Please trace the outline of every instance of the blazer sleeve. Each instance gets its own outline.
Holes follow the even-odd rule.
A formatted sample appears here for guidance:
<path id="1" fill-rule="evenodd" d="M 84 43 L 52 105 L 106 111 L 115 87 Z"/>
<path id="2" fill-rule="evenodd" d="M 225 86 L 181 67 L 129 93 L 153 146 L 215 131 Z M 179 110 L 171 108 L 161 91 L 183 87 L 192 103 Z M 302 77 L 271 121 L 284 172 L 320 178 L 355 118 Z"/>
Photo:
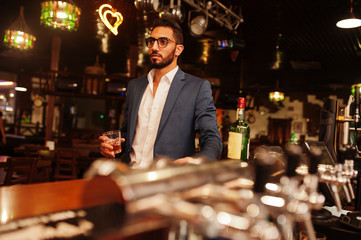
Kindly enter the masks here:
<path id="1" fill-rule="evenodd" d="M 130 100 L 132 93 L 132 83 L 131 81 L 128 85 L 127 89 L 126 102 L 124 112 L 124 116 L 121 129 L 121 137 L 125 139 L 125 142 L 122 143 L 122 150 L 120 154 L 118 155 L 123 156 L 128 150 L 128 146 L 126 146 L 130 143 L 127 143 L 128 137 L 128 128 L 129 112 L 129 108 Z"/>
<path id="2" fill-rule="evenodd" d="M 204 80 L 199 90 L 196 103 L 195 110 L 195 129 L 199 136 L 200 151 L 199 154 L 207 157 L 211 159 L 217 159 L 220 157 L 222 150 L 222 142 L 219 130 L 217 123 L 216 110 L 213 100 L 211 86 L 209 82 Z"/>

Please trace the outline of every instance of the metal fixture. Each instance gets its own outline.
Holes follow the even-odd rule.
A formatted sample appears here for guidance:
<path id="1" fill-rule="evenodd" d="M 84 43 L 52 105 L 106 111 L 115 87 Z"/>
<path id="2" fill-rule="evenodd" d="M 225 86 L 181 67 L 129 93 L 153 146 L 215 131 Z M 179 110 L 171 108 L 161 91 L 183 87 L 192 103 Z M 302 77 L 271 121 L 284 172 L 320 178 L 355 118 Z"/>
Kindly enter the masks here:
<path id="1" fill-rule="evenodd" d="M 219 25 L 228 29 L 228 30 L 236 32 L 237 29 L 240 23 L 244 22 L 243 16 L 242 15 L 239 8 L 239 14 L 234 13 L 234 12 L 231 7 L 227 7 L 217 0 L 210 0 L 205 3 L 205 1 L 201 0 L 184 0 L 182 1 L 186 3 L 195 9 L 195 11 L 201 12 L 207 16 L 212 19 Z"/>
<path id="2" fill-rule="evenodd" d="M 159 16 L 160 18 L 169 19 L 180 22 L 183 22 L 185 13 L 183 8 L 181 5 L 181 0 L 179 0 L 177 1 L 177 5 L 174 5 L 174 0 L 170 0 L 170 5 L 165 7 L 159 12 Z"/>
<path id="3" fill-rule="evenodd" d="M 135 7 L 139 10 L 150 11 L 159 11 L 161 9 L 163 2 L 163 0 L 135 0 L 134 3 Z"/>
<path id="4" fill-rule="evenodd" d="M 191 12 L 189 12 L 189 20 L 188 18 L 189 27 L 191 35 L 195 36 L 199 36 L 203 34 L 206 30 L 208 25 L 208 15 L 204 16 L 205 15 L 199 15 L 190 21 Z"/>

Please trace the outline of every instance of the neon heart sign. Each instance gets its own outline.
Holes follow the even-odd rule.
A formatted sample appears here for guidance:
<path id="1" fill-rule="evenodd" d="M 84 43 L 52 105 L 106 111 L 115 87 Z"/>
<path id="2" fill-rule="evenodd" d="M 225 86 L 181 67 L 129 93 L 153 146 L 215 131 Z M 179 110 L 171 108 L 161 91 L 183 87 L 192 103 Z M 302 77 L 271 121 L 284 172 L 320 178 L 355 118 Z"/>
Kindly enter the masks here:
<path id="1" fill-rule="evenodd" d="M 119 26 L 123 21 L 123 18 L 122 14 L 112 7 L 112 6 L 108 4 L 104 4 L 102 5 L 101 5 L 98 11 L 99 13 L 99 15 L 104 24 L 111 30 L 114 35 L 116 35 L 118 34 L 118 30 L 117 30 Z M 113 25 L 109 22 L 108 17 L 108 13 L 111 17 L 116 18 L 116 22 Z"/>

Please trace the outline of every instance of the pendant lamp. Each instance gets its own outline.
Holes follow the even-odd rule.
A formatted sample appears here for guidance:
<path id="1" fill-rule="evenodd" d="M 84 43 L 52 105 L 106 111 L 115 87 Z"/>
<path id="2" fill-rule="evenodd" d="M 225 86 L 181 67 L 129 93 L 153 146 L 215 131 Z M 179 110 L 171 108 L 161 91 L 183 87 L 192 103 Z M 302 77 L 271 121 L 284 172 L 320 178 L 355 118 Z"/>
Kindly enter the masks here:
<path id="1" fill-rule="evenodd" d="M 279 82 L 280 81 L 276 80 L 276 90 L 271 92 L 269 92 L 269 99 L 271 102 L 278 103 L 283 102 L 284 98 L 284 92 L 280 91 L 279 90 Z"/>
<path id="2" fill-rule="evenodd" d="M 23 6 L 21 6 L 20 9 L 20 15 L 12 25 L 6 30 L 5 29 L 4 41 L 3 41 L 5 46 L 11 48 L 19 49 L 20 50 L 24 50 L 33 49 L 36 38 L 35 37 L 31 32 L 26 22 L 23 14 L 24 10 Z"/>
<path id="3" fill-rule="evenodd" d="M 45 26 L 51 28 L 65 30 L 73 31 L 77 31 L 79 27 L 79 22 L 81 13 L 81 9 L 75 5 L 75 3 L 71 0 L 65 1 L 43 1 L 41 4 L 41 10 L 40 23 Z"/>
<path id="4" fill-rule="evenodd" d="M 274 103 L 281 102 L 284 100 L 284 93 L 282 92 L 276 91 L 271 92 L 269 94 L 269 98 L 271 102 L 276 102 Z"/>
<path id="5" fill-rule="evenodd" d="M 336 23 L 336 26 L 340 28 L 344 28 L 348 29 L 349 28 L 353 28 L 360 27 L 361 25 L 361 19 L 355 17 L 355 16 L 353 12 L 353 8 L 352 3 L 353 5 L 353 0 L 350 0 L 350 12 L 345 18 L 341 20 Z"/>

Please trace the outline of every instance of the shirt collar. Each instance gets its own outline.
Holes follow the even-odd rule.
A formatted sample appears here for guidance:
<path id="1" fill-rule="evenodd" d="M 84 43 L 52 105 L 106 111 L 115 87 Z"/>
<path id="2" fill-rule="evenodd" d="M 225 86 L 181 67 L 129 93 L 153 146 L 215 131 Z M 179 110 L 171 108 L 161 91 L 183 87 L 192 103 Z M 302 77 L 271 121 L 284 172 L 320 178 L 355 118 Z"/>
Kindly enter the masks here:
<path id="1" fill-rule="evenodd" d="M 171 84 L 179 68 L 179 66 L 177 66 L 172 70 L 170 71 L 161 78 L 169 79 L 168 80 Z M 153 83 L 154 76 L 155 72 L 155 69 L 153 69 L 148 73 L 147 78 L 149 83 Z"/>

